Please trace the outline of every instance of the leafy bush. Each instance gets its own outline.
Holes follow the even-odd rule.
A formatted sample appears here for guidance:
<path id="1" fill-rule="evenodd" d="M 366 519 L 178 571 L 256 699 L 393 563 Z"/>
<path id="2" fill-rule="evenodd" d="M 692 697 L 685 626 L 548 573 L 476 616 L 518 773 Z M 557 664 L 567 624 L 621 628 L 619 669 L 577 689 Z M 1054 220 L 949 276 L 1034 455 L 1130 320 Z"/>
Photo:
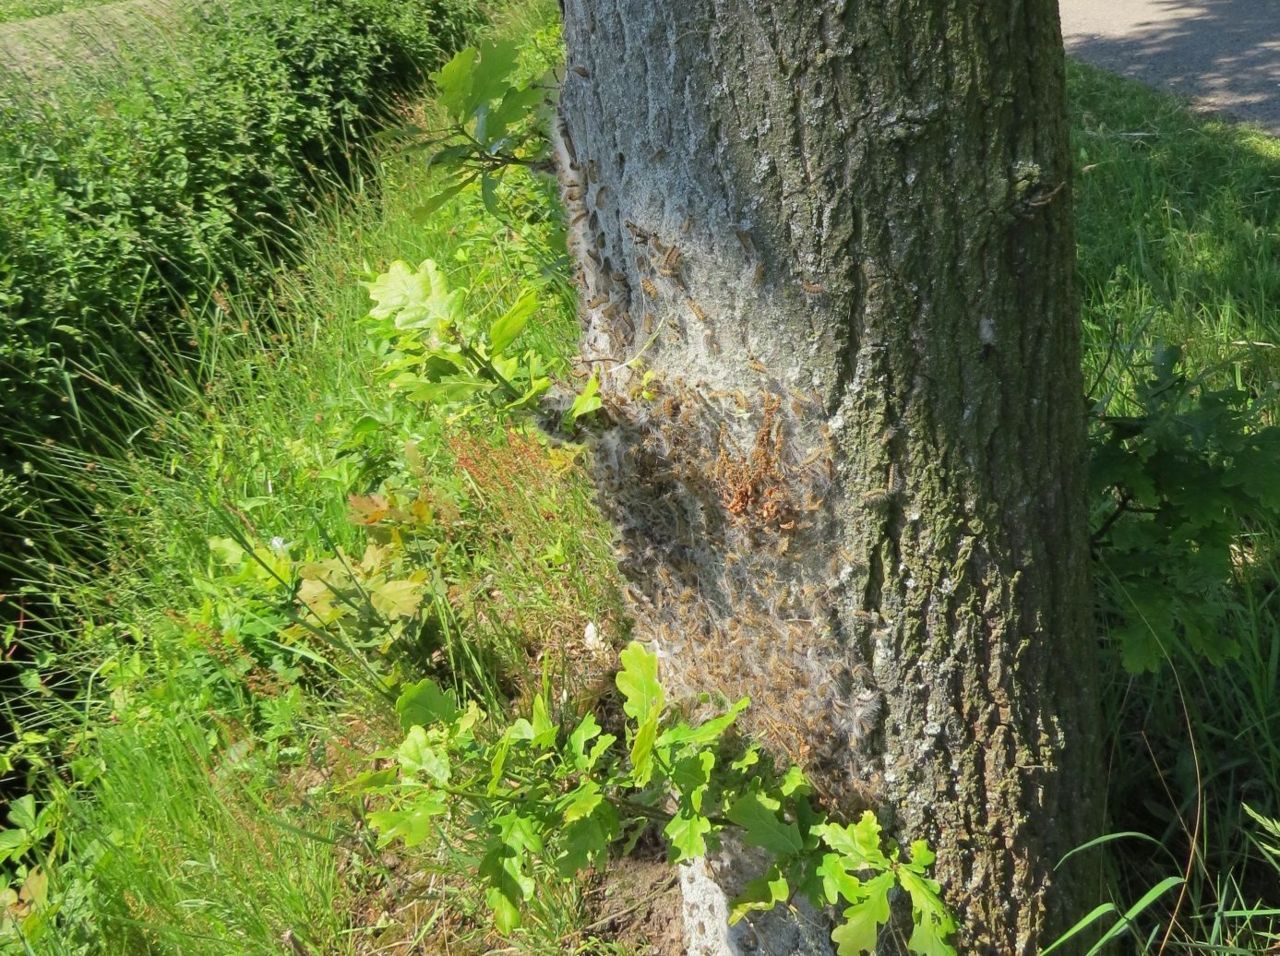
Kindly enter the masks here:
<path id="1" fill-rule="evenodd" d="M 1167 662 L 1175 649 L 1199 655 L 1216 665 L 1236 654 L 1240 647 L 1225 619 L 1235 602 L 1239 575 L 1255 562 L 1247 532 L 1256 525 L 1273 526 L 1280 522 L 1280 427 L 1266 425 L 1261 411 L 1268 403 L 1236 388 L 1213 389 L 1180 371 L 1181 350 L 1164 346 L 1154 352 L 1150 378 L 1137 384 L 1137 414 L 1099 414 L 1095 419 L 1091 475 L 1100 504 L 1096 512 L 1094 538 L 1104 615 L 1110 617 L 1110 632 L 1129 671 L 1153 670 Z"/>
<path id="2" fill-rule="evenodd" d="M 264 253 L 282 247 L 296 231 L 295 219 L 317 186 L 351 173 L 346 158 L 388 108 L 395 92 L 421 80 L 477 18 L 472 0 L 336 0 L 322 4 L 308 0 L 231 1 L 202 8 L 174 38 L 172 51 L 147 50 L 134 63 L 123 56 L 114 73 L 34 93 L 20 90 L 12 76 L 0 103 L 0 428 L 12 440 L 77 437 L 85 406 L 109 407 L 122 380 L 142 379 L 161 355 L 188 349 L 189 330 L 174 320 L 182 302 L 214 294 L 220 286 L 262 286 L 271 271 Z M 20 455 L 11 444 L 0 462 L 12 470 Z"/>

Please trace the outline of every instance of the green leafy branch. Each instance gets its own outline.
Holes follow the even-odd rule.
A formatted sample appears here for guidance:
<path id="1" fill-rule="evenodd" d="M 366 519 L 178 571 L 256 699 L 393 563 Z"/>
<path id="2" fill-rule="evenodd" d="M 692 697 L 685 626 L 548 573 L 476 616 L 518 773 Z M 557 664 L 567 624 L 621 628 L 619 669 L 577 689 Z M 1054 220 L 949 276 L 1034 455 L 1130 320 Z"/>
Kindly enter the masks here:
<path id="1" fill-rule="evenodd" d="M 447 408 L 459 416 L 481 407 L 506 413 L 518 410 L 540 410 L 539 400 L 552 386 L 546 357 L 533 348 L 517 353 L 513 346 L 542 304 L 536 287 L 526 286 L 513 303 L 485 327 L 465 307 L 466 290 L 452 289 L 434 261 L 426 260 L 415 270 L 403 261 L 392 262 L 387 271 L 363 283 L 373 303 L 369 316 L 375 336 L 385 350 L 383 372 L 390 385 L 413 402 Z M 555 430 L 601 409 L 597 379 L 593 376 L 562 416 L 562 421 L 546 423 Z"/>
<path id="2" fill-rule="evenodd" d="M 375 335 L 387 350 L 383 368 L 392 385 L 414 402 L 449 405 L 467 410 L 481 405 L 505 410 L 529 406 L 551 386 L 544 359 L 535 349 L 514 355 L 512 347 L 540 305 L 537 290 L 529 286 L 482 333 L 479 322 L 465 309 L 465 290 L 451 288 L 433 260 L 426 260 L 415 270 L 403 261 L 394 261 L 386 271 L 364 284 L 373 303 L 369 316 Z"/>
<path id="3" fill-rule="evenodd" d="M 831 820 L 812 805 L 810 785 L 797 767 L 779 773 L 758 747 L 736 744 L 730 730 L 750 704 L 746 697 L 698 725 L 679 719 L 667 708 L 656 656 L 635 642 L 623 650 L 616 680 L 625 716 L 618 733 L 607 733 L 591 712 L 570 728 L 553 719 L 545 696 L 534 697 L 531 714 L 498 728 L 473 702 L 463 707 L 428 678 L 403 688 L 396 705 L 406 736 L 397 750 L 380 755 L 395 764 L 361 775 L 348 788 L 385 797 L 385 805 L 368 817 L 383 846 L 397 840 L 411 848 L 461 832 L 471 834 L 487 903 L 500 933 L 516 930 L 540 880 L 565 879 L 602 862 L 612 847 L 633 845 L 646 828 L 660 826 L 675 865 L 718 849 L 726 830 L 769 856 L 765 869 L 732 904 L 731 922 L 801 897 L 820 908 L 836 908 L 843 919 L 831 935 L 840 956 L 870 952 L 890 916 L 894 889 L 900 889 L 911 905 L 913 928 L 908 949 L 923 956 L 949 956 L 956 952 L 947 940 L 957 927 L 928 871 L 935 857 L 923 840 L 912 843 L 908 855 L 884 835 L 873 812 L 848 826 Z"/>
<path id="4" fill-rule="evenodd" d="M 418 215 L 429 216 L 472 183 L 479 182 L 484 203 L 491 213 L 498 214 L 497 191 L 509 169 L 518 168 L 549 172 L 546 138 L 540 120 L 551 103 L 556 85 L 551 75 L 528 80 L 519 66 L 519 46 L 508 41 L 492 41 L 465 48 L 430 77 L 435 85 L 437 101 L 448 119 L 442 129 L 428 131 L 415 128 L 398 131 L 402 135 L 421 136 L 415 147 L 429 151 L 429 164 L 449 170 L 444 186 L 418 210 Z"/>

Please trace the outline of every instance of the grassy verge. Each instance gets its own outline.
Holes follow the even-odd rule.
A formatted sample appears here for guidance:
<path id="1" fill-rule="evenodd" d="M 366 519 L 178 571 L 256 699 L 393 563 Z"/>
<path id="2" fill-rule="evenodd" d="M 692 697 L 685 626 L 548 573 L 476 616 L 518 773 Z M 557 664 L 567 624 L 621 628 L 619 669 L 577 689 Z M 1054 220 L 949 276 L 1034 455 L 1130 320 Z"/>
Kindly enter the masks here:
<path id="1" fill-rule="evenodd" d="M 135 377 L 165 373 L 146 337 L 170 352 L 188 352 L 186 324 L 173 315 L 239 289 L 262 295 L 269 285 L 273 258 L 290 248 L 307 219 L 311 200 L 360 176 L 362 144 L 401 93 L 411 88 L 456 45 L 476 14 L 471 0 L 343 0 L 319 5 L 295 0 L 229 1 L 175 8 L 155 23 L 139 12 L 110 23 L 93 16 L 59 22 L 58 33 L 84 34 L 81 45 L 64 51 L 75 69 L 61 72 L 9 59 L 0 70 L 0 451 L 7 531 L 20 538 L 21 512 L 30 495 L 42 494 L 37 458 L 21 447 L 51 439 L 95 447 L 100 415 L 109 415 L 118 390 Z"/>
<path id="2" fill-rule="evenodd" d="M 1280 215 L 1280 142 L 1255 128 L 1193 116 L 1174 98 L 1081 64 L 1072 64 L 1071 83 L 1078 182 L 1078 233 L 1090 370 L 1097 376 L 1117 349 L 1130 350 L 1162 340 L 1183 345 L 1189 366 L 1214 372 L 1220 381 L 1244 384 L 1262 395 L 1274 391 L 1280 374 L 1280 317 L 1275 304 L 1280 298 L 1280 236 L 1275 228 Z"/>
<path id="3" fill-rule="evenodd" d="M 488 930 L 462 860 L 441 857 L 434 877 L 372 849 L 362 803 L 333 790 L 395 736 L 386 689 L 429 672 L 494 710 L 525 694 L 565 658 L 550 651 L 579 644 L 588 625 L 618 633 L 607 534 L 598 522 L 576 456 L 494 421 L 444 422 L 389 393 L 377 376 L 385 363 L 363 321 L 369 305 L 358 280 L 398 258 L 435 260 L 478 315 L 505 308 L 532 274 L 552 274 L 548 184 L 529 181 L 520 189 L 531 216 L 515 231 L 483 214 L 479 196 L 462 196 L 424 222 L 416 213 L 438 190 L 437 177 L 411 156 L 386 160 L 368 191 L 336 205 L 306 230 L 299 262 L 266 298 L 229 292 L 186 318 L 202 359 L 193 370 L 156 348 L 174 370 L 164 389 L 123 378 L 118 415 L 98 420 L 99 450 L 53 449 L 47 463 L 107 562 L 86 562 L 83 539 L 65 548 L 65 510 L 34 537 L 46 564 L 38 585 L 59 610 L 47 641 L 35 639 L 36 626 L 9 635 L 36 658 L 24 672 L 28 714 L 6 759 L 42 782 L 30 817 L 14 820 L 7 932 L 45 952 L 268 953 L 294 941 L 308 952 L 414 951 L 411 940 L 483 938 Z M 539 284 L 544 307 L 523 340 L 563 376 L 577 332 L 570 289 L 555 277 Z M 530 948 L 557 952 L 582 893 L 568 887 L 551 894 Z M 542 10 L 507 25 L 529 38 L 530 70 L 555 53 L 555 37 Z M 323 580 L 301 612 L 294 591 Z"/>
<path id="4" fill-rule="evenodd" d="M 3 0 L 0 4 L 0 23 L 14 22 L 66 12 L 104 4 L 111 0 Z"/>
<path id="5" fill-rule="evenodd" d="M 592 699 L 608 648 L 624 636 L 609 549 L 578 455 L 492 414 L 443 417 L 401 392 L 359 282 L 396 261 L 433 259 L 473 320 L 486 324 L 533 286 L 541 307 L 519 341 L 568 381 L 578 332 L 547 184 L 530 177 L 510 183 L 508 216 L 496 221 L 471 189 L 422 217 L 442 182 L 413 154 L 383 159 L 378 185 L 307 225 L 299 262 L 266 297 L 228 293 L 187 318 L 201 358 L 194 370 L 175 362 L 165 390 L 129 383 L 97 453 L 55 449 L 49 466 L 107 559 L 91 565 L 52 528 L 39 536 L 43 587 L 74 626 L 35 646 L 21 682 L 44 719 L 25 722 L 7 758 L 38 783 L 36 799 L 16 806 L 0 848 L 13 873 L 4 932 L 47 953 L 477 952 L 498 945 L 524 953 L 648 951 L 671 927 L 609 914 L 656 913 L 654 882 L 614 883 L 627 902 L 610 902 L 601 883 L 547 880 L 515 936 L 496 941 L 465 832 L 400 851 L 377 846 L 368 800 L 344 787 L 363 770 L 383 766 L 402 735 L 391 702 L 396 689 L 426 674 L 497 714 L 540 692 L 570 714 Z M 1170 875 L 1188 880 L 1141 907 L 1124 933 L 1134 951 L 1157 950 L 1164 938 L 1190 951 L 1261 953 L 1272 938 L 1280 807 L 1276 523 L 1233 498 L 1212 520 L 1229 529 L 1225 559 L 1189 577 L 1142 582 L 1212 606 L 1212 636 L 1230 644 L 1213 654 L 1182 620 L 1134 629 L 1132 586 L 1100 545 L 1098 571 L 1110 665 L 1111 791 L 1115 829 L 1134 833 L 1087 852 L 1113 851 L 1112 900 L 1122 912 Z M 1189 435 L 1207 390 L 1238 389 L 1249 412 L 1226 421 L 1245 437 L 1272 421 L 1274 319 L 1277 146 L 1264 136 L 1192 118 L 1169 100 L 1079 66 L 1072 70 L 1087 360 L 1096 420 L 1147 413 L 1158 345 L 1180 344 L 1168 420 L 1160 418 L 1161 455 L 1206 458 Z M 533 74 L 558 59 L 553 3 L 518 5 L 500 20 L 503 35 L 521 38 L 525 69 Z M 1165 565 L 1218 550 L 1171 535 L 1143 541 L 1146 562 Z M 1137 511 L 1108 524 L 1137 540 L 1156 519 Z M 1156 664 L 1125 669 L 1127 646 L 1156 647 Z M 1210 477 L 1221 483 L 1245 456 L 1237 448 Z M 1111 489 L 1101 490 L 1097 525 L 1110 521 Z"/>

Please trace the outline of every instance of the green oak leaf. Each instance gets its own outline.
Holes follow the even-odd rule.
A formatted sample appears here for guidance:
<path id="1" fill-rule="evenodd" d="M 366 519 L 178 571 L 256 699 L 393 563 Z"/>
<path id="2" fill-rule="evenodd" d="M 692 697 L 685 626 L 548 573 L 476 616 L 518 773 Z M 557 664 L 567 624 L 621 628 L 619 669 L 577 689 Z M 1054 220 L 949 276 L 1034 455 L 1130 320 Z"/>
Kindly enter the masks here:
<path id="1" fill-rule="evenodd" d="M 504 733 L 493 749 L 493 753 L 490 763 L 490 778 L 488 784 L 488 793 L 493 796 L 499 792 L 505 775 L 506 762 L 513 744 L 513 737 L 508 733 Z"/>
<path id="2" fill-rule="evenodd" d="M 915 840 L 910 845 L 910 861 L 901 865 L 914 872 L 923 876 L 936 860 L 936 855 L 929 847 L 925 840 Z"/>
<path id="3" fill-rule="evenodd" d="M 867 810 L 856 824 L 847 827 L 832 823 L 824 824 L 814 827 L 814 832 L 833 850 L 845 856 L 847 861 L 852 868 L 870 867 L 876 870 L 884 870 L 891 864 L 880 848 L 881 827 L 873 812 Z"/>
<path id="4" fill-rule="evenodd" d="M 439 70 L 431 74 L 430 78 L 435 86 L 435 97 L 437 101 L 455 121 L 461 122 L 470 110 L 475 68 L 479 55 L 479 50 L 475 47 L 466 47 L 458 52 Z"/>
<path id="5" fill-rule="evenodd" d="M 423 726 L 416 725 L 411 727 L 405 739 L 397 750 L 397 759 L 406 775 L 411 776 L 422 774 L 439 784 L 447 783 L 450 776 L 450 764 L 446 753 L 432 745 Z"/>
<path id="6" fill-rule="evenodd" d="M 728 919 L 730 925 L 737 924 L 749 911 L 771 911 L 778 903 L 787 901 L 789 893 L 789 885 L 787 879 L 775 864 L 764 876 L 748 882 L 743 891 L 733 902 Z"/>
<path id="7" fill-rule="evenodd" d="M 458 717 L 459 711 L 451 695 L 442 690 L 435 682 L 427 677 L 417 682 L 405 685 L 397 699 L 395 706 L 403 729 L 407 731 L 414 726 L 429 726 L 437 722 L 452 722 Z"/>
<path id="8" fill-rule="evenodd" d="M 841 855 L 836 853 L 826 853 L 815 871 L 821 880 L 824 901 L 828 905 L 837 905 L 841 899 L 852 902 L 863 897 L 863 882 L 848 871 Z"/>
<path id="9" fill-rule="evenodd" d="M 760 847 L 778 855 L 795 853 L 803 848 L 803 841 L 798 828 L 794 823 L 783 821 L 777 816 L 778 802 L 757 792 L 751 792 L 740 797 L 729 807 L 726 816 L 745 830 L 744 838 L 749 845 Z"/>
<path id="10" fill-rule="evenodd" d="M 505 893 L 499 887 L 493 886 L 486 891 L 486 902 L 493 914 L 495 927 L 501 934 L 508 935 L 520 926 L 521 914 L 519 906 Z"/>
<path id="11" fill-rule="evenodd" d="M 489 349 L 491 355 L 498 355 L 514 342 L 523 330 L 528 320 L 540 305 L 536 289 L 526 289 L 512 306 L 491 325 L 489 332 Z"/>
<path id="12" fill-rule="evenodd" d="M 433 818 L 447 812 L 443 796 L 437 793 L 427 793 L 417 797 L 413 803 L 403 809 L 375 811 L 369 815 L 369 823 L 379 834 L 378 847 L 385 846 L 395 839 L 401 839 L 407 848 L 413 848 L 423 843 L 431 835 Z"/>
<path id="13" fill-rule="evenodd" d="M 694 727 L 686 723 L 681 723 L 665 731 L 656 742 L 659 747 L 665 747 L 681 744 L 703 746 L 711 744 L 719 740 L 741 713 L 749 707 L 750 699 L 745 697 L 737 701 L 727 712 Z"/>
<path id="14" fill-rule="evenodd" d="M 668 822 L 663 831 L 673 849 L 671 862 L 678 863 L 704 856 L 707 848 L 705 838 L 712 830 L 712 824 L 708 819 L 686 805 Z"/>
<path id="15" fill-rule="evenodd" d="M 497 830 L 494 838 L 478 869 L 478 875 L 490 885 L 485 896 L 494 914 L 495 922 L 501 932 L 509 932 L 520 924 L 520 907 L 533 895 L 536 887 L 533 879 L 526 871 L 525 867 L 530 854 L 542 850 L 542 842 L 535 829 L 533 821 L 516 813 L 508 813 L 494 820 Z"/>
<path id="16" fill-rule="evenodd" d="M 577 788 L 565 795 L 560 802 L 563 808 L 563 820 L 567 824 L 590 816 L 604 800 L 599 784 L 590 779 L 584 779 Z"/>
<path id="17" fill-rule="evenodd" d="M 648 652 L 639 642 L 632 642 L 621 652 L 620 659 L 623 666 L 615 678 L 616 685 L 624 697 L 624 713 L 641 724 L 652 715 L 656 715 L 662 710 L 664 703 L 664 693 L 658 681 L 657 656 Z"/>
<path id="18" fill-rule="evenodd" d="M 458 322 L 462 317 L 462 290 L 449 291 L 446 280 L 434 261 L 427 259 L 414 271 L 402 260 L 393 261 L 386 271 L 370 282 L 362 283 L 374 304 L 369 314 L 374 319 L 393 319 L 396 328 L 403 330 L 423 328 Z"/>
<path id="19" fill-rule="evenodd" d="M 632 766 L 632 779 L 635 787 L 642 788 L 648 785 L 652 777 L 655 762 L 653 756 L 654 743 L 657 735 L 658 714 L 655 713 L 637 727 L 632 743 L 630 754 Z"/>
<path id="20" fill-rule="evenodd" d="M 603 407 L 603 401 L 598 394 L 600 385 L 598 376 L 593 373 L 581 392 L 575 398 L 568 412 L 569 419 L 574 421 Z"/>
<path id="21" fill-rule="evenodd" d="M 489 111 L 482 140 L 487 144 L 500 140 L 513 124 L 534 113 L 536 107 L 540 106 L 546 98 L 546 92 L 536 87 L 523 89 L 508 89 L 499 104 Z"/>
<path id="22" fill-rule="evenodd" d="M 779 784 L 779 792 L 784 796 L 804 796 L 811 793 L 811 786 L 800 767 L 790 766 Z"/>
<path id="23" fill-rule="evenodd" d="M 677 760 L 672 768 L 671 779 L 683 801 L 687 801 L 694 811 L 701 812 L 703 797 L 709 785 L 711 772 L 715 763 L 715 755 L 709 751 L 700 751 Z"/>
<path id="24" fill-rule="evenodd" d="M 940 885 L 935 881 L 922 876 L 910 866 L 899 866 L 898 879 L 911 898 L 914 928 L 907 946 L 912 952 L 924 956 L 956 956 L 956 950 L 945 940 L 957 929 L 957 924 L 940 896 Z"/>
<path id="25" fill-rule="evenodd" d="M 594 768 L 601 758 L 617 740 L 617 736 L 610 734 L 603 734 L 596 741 L 591 750 L 587 755 L 584 770 L 590 769 Z"/>
<path id="26" fill-rule="evenodd" d="M 507 79 L 515 65 L 519 52 L 519 45 L 509 40 L 482 41 L 478 46 L 479 62 L 471 71 L 470 105 L 472 110 L 483 103 L 502 96 L 510 86 Z"/>
<path id="27" fill-rule="evenodd" d="M 594 715 L 588 712 L 568 737 L 568 747 L 576 768 L 581 771 L 590 770 L 591 764 L 586 749 L 587 743 L 598 736 L 601 732 L 601 728 Z"/>
<path id="28" fill-rule="evenodd" d="M 531 724 L 533 732 L 532 742 L 534 746 L 544 749 L 555 746 L 558 727 L 549 717 L 545 698 L 540 694 L 534 697 L 531 718 Z"/>
<path id="29" fill-rule="evenodd" d="M 337 789 L 343 792 L 360 793 L 368 791 L 376 791 L 394 784 L 398 777 L 398 770 L 393 765 L 379 769 L 361 772 L 354 777 L 339 785 Z"/>
<path id="30" fill-rule="evenodd" d="M 562 852 L 555 865 L 558 873 L 563 877 L 568 878 L 589 865 L 604 852 L 618 835 L 619 825 L 617 813 L 609 803 L 603 802 L 596 807 L 591 816 L 577 820 L 565 827 L 561 835 Z"/>
<path id="31" fill-rule="evenodd" d="M 845 921 L 832 932 L 831 939 L 837 946 L 837 956 L 856 956 L 875 951 L 880 927 L 889 919 L 890 911 L 888 895 L 896 882 L 894 872 L 884 872 L 861 886 L 861 899 L 843 911 Z"/>

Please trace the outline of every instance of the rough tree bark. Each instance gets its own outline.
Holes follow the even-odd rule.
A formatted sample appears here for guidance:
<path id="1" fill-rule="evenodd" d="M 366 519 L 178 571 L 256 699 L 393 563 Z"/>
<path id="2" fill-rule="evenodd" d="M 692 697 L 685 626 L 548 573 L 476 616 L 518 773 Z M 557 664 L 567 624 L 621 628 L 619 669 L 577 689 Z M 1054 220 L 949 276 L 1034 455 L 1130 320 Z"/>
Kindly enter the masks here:
<path id="1" fill-rule="evenodd" d="M 1056 0 L 702 0 L 565 0 L 568 65 L 561 104 L 565 190 L 583 289 L 584 354 L 600 378 L 610 426 L 594 450 L 602 501 L 616 524 L 636 629 L 662 653 L 665 679 L 679 692 L 751 693 L 751 732 L 808 769 L 829 804 L 850 812 L 869 805 L 903 838 L 928 838 L 939 851 L 938 874 L 963 926 L 962 953 L 1033 953 L 1044 934 L 1084 911 L 1080 888 L 1052 882 L 1054 861 L 1101 825 L 1094 785 L 1097 734 L 1088 594 L 1080 353 L 1072 293 L 1073 247 L 1062 56 Z M 689 928 L 690 951 L 733 951 L 737 941 Z"/>

